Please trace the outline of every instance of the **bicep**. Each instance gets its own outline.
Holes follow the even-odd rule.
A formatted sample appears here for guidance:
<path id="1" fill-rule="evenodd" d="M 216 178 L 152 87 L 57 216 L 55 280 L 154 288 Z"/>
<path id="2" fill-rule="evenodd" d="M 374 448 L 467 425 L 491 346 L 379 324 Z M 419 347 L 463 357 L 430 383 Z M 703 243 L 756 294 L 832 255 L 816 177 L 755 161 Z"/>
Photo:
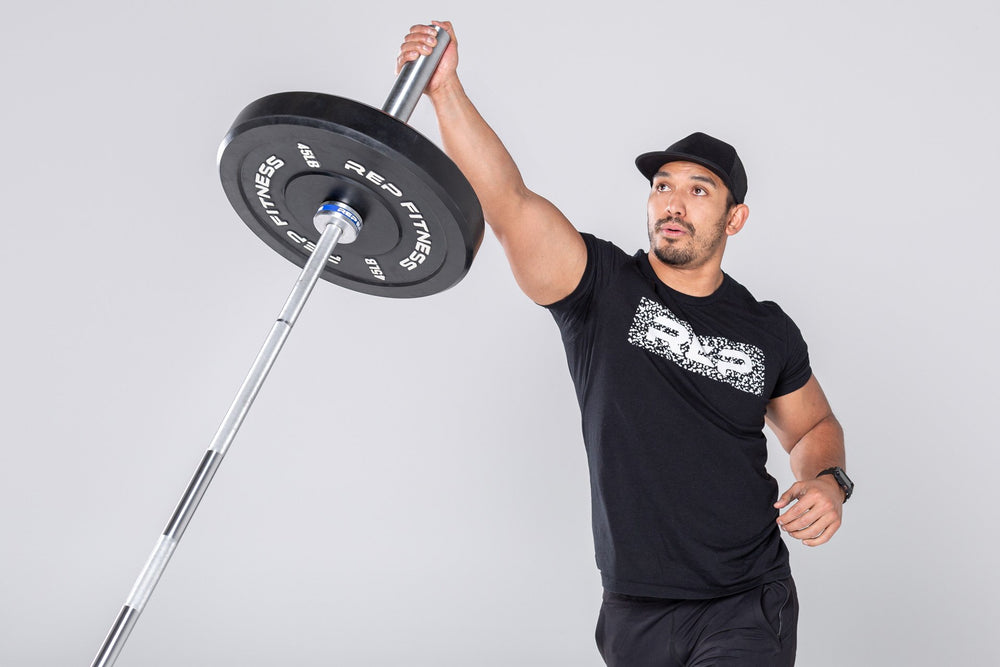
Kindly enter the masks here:
<path id="1" fill-rule="evenodd" d="M 768 425 L 778 438 L 785 450 L 789 452 L 802 437 L 817 425 L 826 419 L 833 417 L 832 410 L 815 376 L 813 374 L 804 386 L 788 394 L 774 398 L 768 403 L 765 419 Z"/>
<path id="2" fill-rule="evenodd" d="M 586 245 L 579 233 L 557 207 L 543 197 L 527 191 L 507 208 L 487 220 L 504 249 L 513 274 L 519 286 L 526 295 L 538 304 L 549 305 L 569 295 L 578 285 L 586 267 L 587 257 Z"/>

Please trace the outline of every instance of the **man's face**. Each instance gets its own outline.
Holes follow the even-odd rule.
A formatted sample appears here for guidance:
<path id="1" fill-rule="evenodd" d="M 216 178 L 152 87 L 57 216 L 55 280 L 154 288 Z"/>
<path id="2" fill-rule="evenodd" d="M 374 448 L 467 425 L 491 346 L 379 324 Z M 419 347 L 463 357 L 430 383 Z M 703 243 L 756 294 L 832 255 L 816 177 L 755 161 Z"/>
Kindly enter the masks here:
<path id="1" fill-rule="evenodd" d="M 659 260 L 668 265 L 681 268 L 696 268 L 717 257 L 721 262 L 726 236 L 737 232 L 729 227 L 731 213 L 739 207 L 727 207 L 728 190 L 719 177 L 708 169 L 691 162 L 670 162 L 662 166 L 652 180 L 652 187 L 648 202 L 648 225 L 651 250 Z"/>

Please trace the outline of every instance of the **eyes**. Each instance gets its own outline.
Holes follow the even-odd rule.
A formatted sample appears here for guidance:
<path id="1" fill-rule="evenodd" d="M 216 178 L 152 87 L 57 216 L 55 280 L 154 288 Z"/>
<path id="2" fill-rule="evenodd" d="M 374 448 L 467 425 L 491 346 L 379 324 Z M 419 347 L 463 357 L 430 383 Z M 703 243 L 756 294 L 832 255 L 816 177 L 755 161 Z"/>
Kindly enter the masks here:
<path id="1" fill-rule="evenodd" d="M 691 193 L 696 196 L 701 197 L 707 196 L 711 193 L 707 189 L 701 186 L 695 185 L 691 187 Z M 654 184 L 654 191 L 663 193 L 672 191 L 670 186 L 666 181 L 661 181 Z"/>

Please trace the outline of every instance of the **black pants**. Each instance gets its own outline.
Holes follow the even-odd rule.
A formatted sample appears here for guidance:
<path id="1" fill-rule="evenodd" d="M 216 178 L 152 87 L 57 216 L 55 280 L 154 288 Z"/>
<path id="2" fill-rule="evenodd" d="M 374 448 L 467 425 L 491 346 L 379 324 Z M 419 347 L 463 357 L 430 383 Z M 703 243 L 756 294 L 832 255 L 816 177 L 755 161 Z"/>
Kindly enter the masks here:
<path id="1" fill-rule="evenodd" d="M 596 631 L 598 648 L 608 667 L 705 667 L 718 665 L 748 667 L 791 667 L 795 660 L 798 601 L 793 580 L 789 578 L 765 584 L 740 594 L 708 600 L 670 600 L 655 598 L 641 598 L 605 592 Z"/>

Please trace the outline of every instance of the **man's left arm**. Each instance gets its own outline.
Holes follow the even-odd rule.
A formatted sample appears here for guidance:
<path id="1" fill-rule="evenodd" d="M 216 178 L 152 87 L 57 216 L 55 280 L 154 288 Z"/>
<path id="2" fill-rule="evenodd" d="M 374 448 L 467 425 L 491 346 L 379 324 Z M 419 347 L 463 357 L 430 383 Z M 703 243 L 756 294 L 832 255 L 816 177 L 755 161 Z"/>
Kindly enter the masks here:
<path id="1" fill-rule="evenodd" d="M 785 511 L 778 519 L 780 528 L 809 547 L 826 543 L 841 526 L 844 491 L 832 475 L 816 476 L 821 472 L 832 467 L 846 468 L 843 431 L 816 379 L 813 375 L 804 386 L 795 391 L 771 400 L 766 411 L 766 422 L 790 456 L 790 465 L 797 482 L 781 495 L 774 506 Z"/>

